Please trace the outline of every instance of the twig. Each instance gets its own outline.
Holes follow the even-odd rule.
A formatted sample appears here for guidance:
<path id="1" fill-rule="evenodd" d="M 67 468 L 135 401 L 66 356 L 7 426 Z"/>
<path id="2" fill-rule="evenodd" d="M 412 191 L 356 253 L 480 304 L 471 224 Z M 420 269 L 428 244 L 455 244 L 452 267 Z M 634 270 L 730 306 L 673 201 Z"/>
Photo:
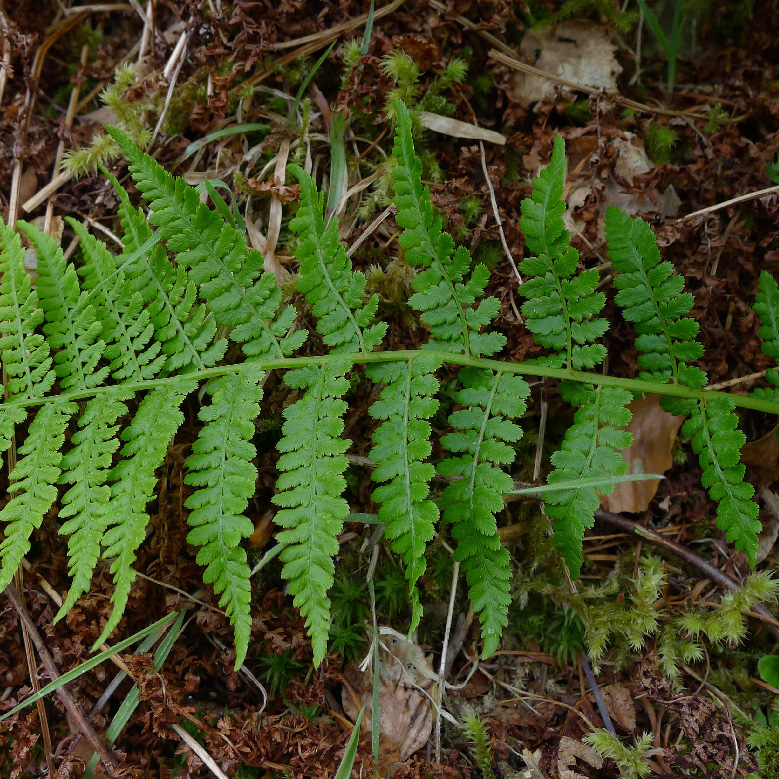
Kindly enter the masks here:
<path id="1" fill-rule="evenodd" d="M 616 732 L 609 715 L 603 695 L 593 673 L 586 654 L 579 653 L 581 664 L 594 695 L 597 706 L 605 727 L 608 732 L 616 736 Z"/>
<path id="2" fill-rule="evenodd" d="M 492 208 L 494 216 L 498 229 L 501 242 L 504 252 L 517 279 L 520 286 L 524 281 L 521 277 L 505 238 L 494 189 L 488 170 L 486 162 L 486 156 L 483 142 L 479 140 L 482 167 L 489 193 Z"/>
<path id="3" fill-rule="evenodd" d="M 105 746 L 64 685 L 55 690 L 57 695 L 79 728 L 84 737 L 90 742 L 111 776 L 119 764 L 118 760 Z M 59 678 L 59 672 L 52 658 L 35 625 L 30 618 L 22 604 L 13 585 L 7 585 L 5 592 L 6 596 L 13 606 L 36 648 L 44 666 L 52 681 Z"/>
<path id="4" fill-rule="evenodd" d="M 770 195 L 779 193 L 779 185 L 775 185 L 770 187 L 750 193 L 744 194 L 728 200 L 696 211 L 679 218 L 677 221 L 682 222 L 726 208 L 732 205 Z"/>
<path id="5" fill-rule="evenodd" d="M 440 763 L 441 747 L 441 712 L 443 708 L 443 696 L 445 687 L 448 647 L 453 617 L 459 573 L 459 562 L 455 561 L 453 567 L 451 589 L 441 655 L 439 672 L 436 708 L 435 733 L 435 746 L 436 762 Z"/>
<path id="6" fill-rule="evenodd" d="M 221 770 L 213 759 L 200 743 L 189 734 L 186 730 L 176 723 L 171 723 L 170 728 L 176 732 L 185 743 L 200 759 L 218 779 L 229 779 Z"/>

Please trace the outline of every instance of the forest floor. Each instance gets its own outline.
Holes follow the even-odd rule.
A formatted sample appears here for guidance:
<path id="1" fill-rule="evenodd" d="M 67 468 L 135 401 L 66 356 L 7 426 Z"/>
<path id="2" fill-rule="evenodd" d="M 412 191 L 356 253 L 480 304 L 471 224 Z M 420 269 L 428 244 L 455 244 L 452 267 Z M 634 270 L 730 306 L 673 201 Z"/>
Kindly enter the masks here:
<path id="1" fill-rule="evenodd" d="M 166 169 L 197 185 L 206 178 L 227 183 L 246 221 L 250 239 L 283 283 L 296 268 L 288 210 L 300 193 L 283 174 L 286 161 L 307 161 L 337 196 L 352 188 L 339 216 L 345 245 L 361 240 L 351 259 L 381 296 L 381 316 L 390 322 L 390 349 L 417 348 L 421 331 L 407 315 L 412 276 L 398 258 L 397 225 L 379 179 L 394 136 L 384 113 L 388 95 L 397 86 L 410 105 L 428 112 L 420 151 L 433 198 L 450 233 L 493 271 L 488 292 L 501 300 L 498 328 L 507 337 L 506 360 L 525 360 L 542 354 L 523 322 L 515 269 L 526 252 L 519 207 L 560 132 L 567 143 L 569 223 L 585 267 L 605 266 L 604 209 L 615 204 L 649 221 L 667 258 L 692 292 L 708 380 L 742 393 L 754 389 L 774 362 L 761 351 L 753 305 L 761 271 L 779 272 L 779 7 L 775 0 L 685 3 L 673 90 L 667 82 L 668 59 L 635 4 L 541 0 L 395 0 L 371 10 L 368 0 L 164 0 L 103 4 L 63 0 L 6 0 L 0 7 L 0 210 L 6 222 L 25 217 L 70 245 L 69 215 L 110 236 L 119 203 L 104 175 L 94 169 L 76 177 L 61 171 L 62 153 L 85 147 L 105 123 L 131 122 L 154 132 L 149 151 Z M 186 606 L 183 630 L 158 672 L 148 651 L 126 652 L 77 677 L 66 689 L 101 739 L 133 681 L 115 676 L 128 670 L 140 688 L 140 704 L 113 744 L 117 777 L 333 777 L 372 682 L 359 667 L 371 644 L 371 601 L 366 575 L 377 547 L 375 615 L 409 668 L 405 679 L 382 678 L 379 756 L 372 755 L 371 730 L 363 727 L 352 775 L 408 777 L 547 777 L 688 776 L 709 777 L 776 776 L 779 764 L 779 692 L 758 671 L 758 660 L 774 651 L 779 624 L 770 603 L 748 610 L 742 640 L 702 641 L 702 657 L 678 660 L 675 684 L 662 671 L 661 635 L 681 615 L 727 609 L 723 597 L 751 573 L 746 558 L 724 540 L 689 442 L 650 397 L 633 430 L 645 471 L 666 474 L 658 487 L 621 491 L 605 501 L 584 543 L 585 568 L 573 595 L 537 502 L 510 501 L 498 524 L 516 566 L 516 599 L 499 652 L 480 661 L 478 625 L 460 584 L 450 612 L 452 561 L 445 532 L 432 543 L 422 592 L 426 615 L 413 643 L 403 644 L 409 613 L 404 575 L 387 544 L 376 545 L 373 526 L 349 521 L 339 540 L 330 653 L 316 669 L 303 622 L 285 591 L 279 561 L 263 556 L 274 546 L 273 506 L 280 413 L 289 392 L 272 376 L 257 429 L 259 481 L 248 512 L 256 528 L 247 545 L 250 564 L 261 566 L 253 580 L 252 639 L 245 674 L 233 671 L 232 631 L 187 542 L 183 465 L 197 430 L 195 397 L 162 467 L 134 592 L 113 644 Z M 108 567 L 99 567 L 91 591 L 55 626 L 54 616 L 69 585 L 66 544 L 54 509 L 37 535 L 23 572 L 25 609 L 60 674 L 86 661 L 111 609 Z M 0 776 L 80 776 L 96 750 L 55 695 L 0 723 Z M 779 450 L 774 417 L 741 413 L 747 479 L 755 486 L 764 526 L 758 569 L 777 569 Z M 572 416 L 552 381 L 538 381 L 524 427 L 514 480 L 540 485 Z M 0 712 L 28 696 L 36 656 L 26 650 L 17 607 L 0 598 Z M 351 439 L 348 500 L 354 514 L 375 512 L 365 466 L 372 428 L 366 409 L 373 398 L 357 386 L 345 434 Z M 633 378 L 638 372 L 632 329 L 619 319 L 607 266 L 601 282 L 613 326 L 607 336 L 609 373 Z M 637 647 L 613 633 L 598 663 L 586 628 L 611 620 L 639 624 L 648 607 L 659 623 Z M 612 729 L 628 749 L 645 733 L 643 769 L 598 756 L 581 738 L 600 726 Z M 100 97 L 127 65 L 133 65 L 112 106 Z M 659 24 L 670 31 L 674 2 L 656 2 Z M 437 688 L 443 646 L 449 647 L 444 697 Z M 122 159 L 109 165 L 136 198 Z M 452 406 L 451 380 L 443 379 L 441 397 Z M 444 714 L 437 721 L 431 700 L 443 699 Z"/>

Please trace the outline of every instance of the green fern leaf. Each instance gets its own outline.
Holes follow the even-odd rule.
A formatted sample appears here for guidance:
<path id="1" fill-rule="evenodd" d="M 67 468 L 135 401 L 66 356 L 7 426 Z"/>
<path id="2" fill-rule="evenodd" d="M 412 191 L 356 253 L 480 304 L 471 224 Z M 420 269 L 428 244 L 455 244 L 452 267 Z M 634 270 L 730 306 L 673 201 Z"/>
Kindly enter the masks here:
<path id="1" fill-rule="evenodd" d="M 638 218 L 630 218 L 616 208 L 607 212 L 606 234 L 613 265 L 621 273 L 615 277 L 615 284 L 620 290 L 615 300 L 624 308 L 626 320 L 633 322 L 639 335 L 636 341 L 642 376 L 663 383 L 672 382 L 696 388 L 705 386 L 707 379 L 704 371 L 689 363 L 702 357 L 703 348 L 695 339 L 699 329 L 698 323 L 687 316 L 693 304 L 692 295 L 683 292 L 684 280 L 673 274 L 671 263 L 661 261 L 655 237 L 647 223 Z M 693 438 L 693 446 L 704 472 L 703 481 L 713 499 L 718 501 L 717 523 L 736 548 L 745 552 L 751 565 L 755 565 L 760 525 L 757 506 L 751 499 L 755 489 L 743 481 L 745 467 L 738 462 L 745 437 L 738 429 L 738 418 L 729 399 L 694 402 L 690 400 L 666 397 L 662 401 L 663 408 L 672 413 L 690 415 L 682 431 Z M 779 298 L 779 290 L 774 298 L 769 276 L 761 279 L 761 295 L 756 306 L 767 319 L 760 335 L 772 343 L 777 321 L 771 318 Z"/>
<path id="2" fill-rule="evenodd" d="M 363 272 L 352 272 L 351 262 L 338 239 L 338 221 L 334 218 L 324 227 L 324 194 L 319 194 L 312 178 L 300 166 L 290 165 L 289 169 L 298 180 L 301 187 L 301 205 L 289 226 L 301 237 L 295 254 L 300 262 L 300 278 L 296 287 L 306 298 L 317 321 L 317 329 L 332 352 L 370 352 L 381 343 L 387 328 L 384 322 L 372 324 L 378 305 L 378 294 L 373 294 L 364 306 L 363 302 L 366 280 Z"/>
<path id="3" fill-rule="evenodd" d="M 241 234 L 219 215 L 200 202 L 199 194 L 182 179 L 175 179 L 154 160 L 140 151 L 125 134 L 116 128 L 106 127 L 129 161 L 134 180 L 153 211 L 149 221 L 157 226 L 170 251 L 177 253 L 177 263 L 188 270 L 190 279 L 199 287 L 199 294 L 214 314 L 218 323 L 231 329 L 230 338 L 241 345 L 245 354 L 251 357 L 281 357 L 289 355 L 303 344 L 307 335 L 305 331 L 291 331 L 296 315 L 294 308 L 288 306 L 276 315 L 282 298 L 272 272 L 262 273 L 263 259 L 259 252 L 249 250 Z"/>
<path id="4" fill-rule="evenodd" d="M 684 292 L 684 279 L 673 274 L 673 266 L 668 262 L 662 262 L 654 233 L 644 220 L 630 217 L 619 209 L 610 206 L 606 218 L 606 236 L 613 267 L 620 272 L 613 280 L 619 291 L 615 300 L 623 309 L 625 319 L 633 323 L 637 333 L 636 346 L 639 351 L 638 364 L 641 369 L 640 378 L 665 383 L 669 382 L 697 388 L 705 386 L 707 377 L 700 369 L 690 363 L 703 356 L 703 347 L 695 340 L 699 330 L 699 324 L 687 316 L 694 302 L 692 294 Z M 671 400 L 675 413 L 681 413 L 692 404 Z"/>
<path id="5" fill-rule="evenodd" d="M 72 582 L 66 599 L 55 617 L 55 622 L 61 619 L 72 607 L 83 593 L 89 590 L 104 534 L 111 522 L 109 507 L 111 490 L 107 483 L 111 468 L 113 455 L 120 443 L 116 436 L 118 427 L 117 420 L 128 411 L 124 402 L 133 396 L 119 388 L 98 395 L 88 401 L 78 421 L 79 429 L 71 437 L 71 449 L 62 457 L 60 483 L 72 485 L 62 497 L 59 512 L 60 519 L 67 519 L 60 528 L 60 535 L 68 536 L 68 550 L 69 570 Z"/>
<path id="6" fill-rule="evenodd" d="M 155 339 L 162 344 L 162 352 L 167 358 L 162 370 L 163 374 L 211 367 L 224 357 L 227 347 L 226 338 L 215 339 L 217 328 L 216 319 L 208 314 L 206 306 L 196 305 L 197 289 L 182 266 L 174 267 L 168 259 L 166 250 L 158 243 L 148 253 L 138 251 L 153 235 L 145 214 L 131 205 L 127 194 L 113 175 L 104 170 L 120 198 L 119 214 L 124 231 L 124 250 L 117 260 L 117 265 L 124 275 L 130 291 L 141 294 L 143 306 L 149 311 L 150 319 L 155 331 Z"/>
<path id="7" fill-rule="evenodd" d="M 284 410 L 283 437 L 277 448 L 282 454 L 278 462 L 280 474 L 277 484 L 278 493 L 272 501 L 281 508 L 275 518 L 276 523 L 285 529 L 277 535 L 277 541 L 286 546 L 279 557 L 285 564 L 281 575 L 289 582 L 289 590 L 302 614 L 312 639 L 315 664 L 319 664 L 325 656 L 330 624 L 330 600 L 327 593 L 333 582 L 334 571 L 333 558 L 339 549 L 337 539 L 350 508 L 341 495 L 346 486 L 343 474 L 348 464 L 344 454 L 350 442 L 340 437 L 344 427 L 342 418 L 348 407 L 341 398 L 349 386 L 345 376 L 352 365 L 343 358 L 333 358 L 320 367 L 305 367 L 288 372 L 285 377 L 286 384 L 305 393 L 299 400 Z"/>
<path id="8" fill-rule="evenodd" d="M 692 437 L 693 449 L 698 455 L 703 471 L 702 483 L 708 489 L 712 499 L 718 501 L 717 516 L 717 526 L 726 533 L 727 540 L 745 553 L 751 566 L 755 568 L 758 549 L 758 535 L 762 526 L 758 518 L 759 508 L 752 498 L 755 489 L 744 481 L 745 467 L 739 462 L 741 449 L 746 440 L 744 435 L 738 428 L 738 417 L 734 412 L 734 404 L 730 398 L 715 398 L 710 400 L 698 402 L 682 429 L 683 434 Z"/>
<path id="9" fill-rule="evenodd" d="M 239 372 L 216 379 L 207 387 L 213 403 L 202 408 L 198 416 L 205 424 L 193 446 L 193 453 L 186 461 L 188 472 L 184 482 L 199 488 L 186 500 L 185 506 L 191 510 L 187 521 L 192 528 L 187 538 L 188 542 L 199 547 L 197 563 L 206 566 L 203 578 L 206 583 L 212 583 L 234 628 L 236 648 L 236 670 L 243 664 L 248 647 L 251 629 L 250 604 L 250 572 L 245 551 L 240 545 L 241 539 L 251 536 L 254 531 L 253 523 L 243 514 L 255 490 L 257 471 L 251 460 L 257 455 L 252 440 L 255 433 L 254 420 L 259 414 L 264 372 L 249 362 Z"/>
<path id="10" fill-rule="evenodd" d="M 463 386 L 456 398 L 463 409 L 452 413 L 449 423 L 457 430 L 442 437 L 441 442 L 445 449 L 459 455 L 441 461 L 438 468 L 443 477 L 461 477 L 447 486 L 443 494 L 444 518 L 453 525 L 452 534 L 458 543 L 455 558 L 463 564 L 474 610 L 480 615 L 485 656 L 490 656 L 496 649 L 503 629 L 508 622 L 508 608 L 511 601 L 510 584 L 511 572 L 508 551 L 500 544 L 495 515 L 504 508 L 503 495 L 513 490 L 513 479 L 500 468 L 513 462 L 515 454 L 513 446 L 522 436 L 522 431 L 513 421 L 524 413 L 530 389 L 521 377 L 467 368 L 459 372 Z"/>
<path id="11" fill-rule="evenodd" d="M 430 482 L 435 474 L 434 465 L 425 462 L 432 452 L 430 419 L 438 407 L 438 401 L 434 396 L 440 386 L 433 373 L 440 367 L 440 359 L 424 354 L 411 360 L 368 366 L 365 373 L 374 382 L 385 385 L 378 400 L 370 407 L 370 416 L 383 421 L 373 434 L 373 447 L 369 457 L 378 464 L 371 476 L 374 482 L 389 482 L 373 490 L 372 499 L 379 504 L 378 517 L 385 525 L 385 536 L 392 541 L 392 550 L 403 557 L 412 601 L 412 617 L 409 633 L 413 632 L 419 624 L 421 609 L 416 584 L 426 569 L 425 547 L 433 537 L 440 510 L 429 497 Z"/>
<path id="12" fill-rule="evenodd" d="M 108 251 L 105 244 L 92 236 L 82 224 L 71 218 L 66 218 L 80 239 L 83 251 L 84 265 L 79 270 L 83 277 L 83 288 L 89 292 L 88 298 L 96 302 L 99 320 L 102 324 L 102 338 L 107 345 L 104 353 L 111 375 L 118 381 L 142 381 L 154 378 L 160 371 L 165 362 L 160 345 L 154 338 L 154 330 L 148 311 L 144 310 L 140 293 L 132 293 L 127 289 L 124 274 L 117 270 L 115 259 Z"/>
<path id="13" fill-rule="evenodd" d="M 558 367 L 566 366 L 575 369 L 592 368 L 601 363 L 606 355 L 605 346 L 596 342 L 609 329 L 607 320 L 597 317 L 605 302 L 605 296 L 596 290 L 599 279 L 598 271 L 594 269 L 577 272 L 579 256 L 575 248 L 570 246 L 570 235 L 564 226 L 565 203 L 562 197 L 565 180 L 565 145 L 561 135 L 557 135 L 550 164 L 534 179 L 532 196 L 522 201 L 521 227 L 529 250 L 537 255 L 526 258 L 519 267 L 528 279 L 519 287 L 520 294 L 527 299 L 521 308 L 527 326 L 539 345 L 554 350 L 557 354 L 541 359 L 542 363 Z"/>
<path id="14" fill-rule="evenodd" d="M 768 271 L 763 271 L 760 276 L 759 283 L 759 292 L 755 299 L 754 311 L 759 317 L 761 324 L 758 333 L 761 339 L 761 349 L 767 355 L 773 357 L 775 361 L 779 362 L 779 286 L 773 276 Z M 766 379 L 772 386 L 768 388 L 758 388 L 753 393 L 758 397 L 779 401 L 779 371 L 770 368 L 766 373 Z"/>
<path id="15" fill-rule="evenodd" d="M 612 478 L 627 473 L 628 466 L 619 451 L 630 446 L 632 436 L 624 427 L 630 422 L 631 414 L 627 407 L 633 396 L 628 390 L 614 387 L 583 387 L 564 382 L 560 387 L 566 400 L 580 406 L 575 415 L 573 424 L 566 434 L 560 449 L 551 456 L 555 470 L 550 473 L 547 481 L 549 485 L 584 478 L 603 479 L 605 483 Z M 583 560 L 582 545 L 584 530 L 594 525 L 594 514 L 600 505 L 594 486 L 547 493 L 545 511 L 554 521 L 554 544 L 561 552 L 573 578 L 578 578 Z M 601 487 L 599 491 L 607 495 L 613 487 Z"/>
<path id="16" fill-rule="evenodd" d="M 77 274 L 74 266 L 67 263 L 63 252 L 51 236 L 42 232 L 26 222 L 20 221 L 16 225 L 28 238 L 36 249 L 38 278 L 36 283 L 40 304 L 46 319 L 43 329 L 51 348 L 55 350 L 54 368 L 61 390 L 70 388 L 87 389 L 102 385 L 110 369 L 105 366 L 95 370 L 107 344 L 99 338 L 103 326 L 97 321 L 93 305 L 86 304 L 86 293 L 81 293 Z"/>
<path id="17" fill-rule="evenodd" d="M 408 302 L 421 313 L 420 320 L 430 327 L 431 335 L 430 347 L 469 354 L 489 356 L 501 350 L 506 343 L 504 335 L 494 332 L 480 333 L 482 328 L 490 324 L 499 311 L 499 300 L 484 295 L 490 272 L 483 264 L 475 267 L 469 279 L 465 280 L 471 264 L 470 253 L 463 247 L 454 248 L 453 238 L 442 230 L 442 220 L 434 212 L 428 188 L 421 184 L 422 165 L 415 152 L 408 109 L 402 101 L 394 100 L 398 123 L 393 153 L 398 165 L 391 171 L 395 188 L 396 220 L 403 230 L 398 242 L 406 251 L 406 258 L 409 263 L 423 266 L 424 270 L 413 279 L 415 293 Z"/>
<path id="18" fill-rule="evenodd" d="M 0 356 L 7 377 L 6 389 L 7 397 L 17 399 L 43 397 L 53 385 L 56 377 L 51 365 L 50 348 L 44 337 L 34 331 L 44 318 L 43 310 L 39 307 L 37 293 L 31 288 L 31 280 L 24 267 L 24 251 L 19 237 L 12 228 L 0 222 L 0 274 L 2 278 L 0 285 Z"/>
<path id="19" fill-rule="evenodd" d="M 126 442 L 120 452 L 122 459 L 110 471 L 111 497 L 108 510 L 111 517 L 111 524 L 104 536 L 104 557 L 116 557 L 110 568 L 116 588 L 112 597 L 113 612 L 95 646 L 102 644 L 121 620 L 135 576 L 133 566 L 137 549 L 143 540 L 149 519 L 145 506 L 152 498 L 156 484 L 155 471 L 162 464 L 170 441 L 185 418 L 179 408 L 185 397 L 197 387 L 197 381 L 178 378 L 153 390 L 143 398 L 131 423 L 122 431 L 121 438 Z"/>
<path id="20" fill-rule="evenodd" d="M 8 490 L 13 496 L 0 512 L 0 525 L 5 535 L 0 545 L 0 591 L 4 590 L 11 581 L 23 558 L 30 548 L 30 537 L 33 531 L 38 528 L 57 497 L 56 483 L 60 473 L 61 455 L 60 450 L 64 442 L 64 432 L 70 418 L 77 410 L 77 406 L 71 403 L 53 402 L 42 406 L 31 423 L 28 435 L 24 443 L 19 449 L 20 458 L 10 475 L 10 483 Z"/>

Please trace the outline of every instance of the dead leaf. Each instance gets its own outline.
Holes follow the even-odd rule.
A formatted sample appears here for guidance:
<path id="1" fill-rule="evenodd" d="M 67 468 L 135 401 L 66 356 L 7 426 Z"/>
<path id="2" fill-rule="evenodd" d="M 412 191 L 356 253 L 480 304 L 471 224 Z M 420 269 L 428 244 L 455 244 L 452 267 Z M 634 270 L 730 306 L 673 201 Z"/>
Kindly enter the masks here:
<path id="1" fill-rule="evenodd" d="M 600 771 L 603 765 L 603 760 L 589 745 L 563 735 L 559 743 L 557 767 L 560 779 L 588 779 L 583 775 L 573 769 L 577 757 Z"/>
<path id="2" fill-rule="evenodd" d="M 396 631 L 382 627 L 380 633 L 382 646 L 379 653 L 380 749 L 380 760 L 383 776 L 392 773 L 393 764 L 405 761 L 428 742 L 432 731 L 433 719 L 431 699 L 435 694 L 437 676 L 433 670 L 429 660 L 418 646 Z M 362 724 L 370 732 L 372 718 L 373 676 L 370 667 L 365 672 L 353 665 L 345 669 L 345 675 L 359 702 L 355 701 L 348 688 L 344 687 L 342 698 L 345 713 L 355 722 L 361 707 L 366 708 Z"/>
<path id="3" fill-rule="evenodd" d="M 770 512 L 768 519 L 763 524 L 763 528 L 758 537 L 758 543 L 757 564 L 765 560 L 772 550 L 779 536 L 779 496 L 775 493 L 764 486 L 760 492 L 763 502 Z"/>
<path id="4" fill-rule="evenodd" d="M 622 451 L 622 455 L 628 463 L 630 474 L 652 473 L 663 474 L 672 466 L 672 450 L 679 429 L 683 421 L 683 417 L 670 414 L 661 408 L 659 395 L 649 395 L 630 402 L 629 407 L 633 416 L 627 429 L 634 436 L 630 448 Z M 618 483 L 611 495 L 601 496 L 601 504 L 604 509 L 616 513 L 626 512 L 633 513 L 645 511 L 655 494 L 659 485 L 660 480 L 648 480 L 644 481 L 622 482 Z"/>
<path id="5" fill-rule="evenodd" d="M 525 35 L 519 51 L 523 59 L 532 63 L 539 69 L 574 83 L 595 88 L 617 91 L 616 77 L 623 71 L 615 56 L 616 48 L 604 26 L 588 22 L 575 21 L 558 24 L 555 28 Z M 553 95 L 555 91 L 555 85 L 551 80 L 519 72 L 515 76 L 513 95 L 520 103 L 529 104 Z"/>
<path id="6" fill-rule="evenodd" d="M 779 439 L 777 435 L 779 426 L 772 429 L 764 436 L 758 440 L 746 443 L 742 448 L 741 461 L 744 465 L 753 469 L 758 472 L 761 482 L 770 484 L 779 479 Z"/>
<path id="7" fill-rule="evenodd" d="M 633 695 L 625 686 L 618 684 L 611 684 L 602 688 L 602 692 L 608 713 L 623 729 L 630 733 L 634 732 L 636 728 L 636 709 Z"/>
<path id="8" fill-rule="evenodd" d="M 500 133 L 449 117 L 425 111 L 419 111 L 418 114 L 422 125 L 429 130 L 454 137 L 467 139 L 482 140 L 502 145 L 506 144 L 506 137 Z"/>

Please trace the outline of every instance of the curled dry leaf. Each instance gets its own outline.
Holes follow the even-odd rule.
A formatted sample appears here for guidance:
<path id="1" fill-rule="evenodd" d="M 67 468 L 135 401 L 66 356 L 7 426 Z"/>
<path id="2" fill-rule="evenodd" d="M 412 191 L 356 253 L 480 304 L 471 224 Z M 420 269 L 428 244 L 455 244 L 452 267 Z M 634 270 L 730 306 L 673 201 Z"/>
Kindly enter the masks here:
<path id="1" fill-rule="evenodd" d="M 564 735 L 559 742 L 557 768 L 560 779 L 588 779 L 573 768 L 578 758 L 594 768 L 600 770 L 603 765 L 603 759 L 587 744 Z"/>
<path id="2" fill-rule="evenodd" d="M 419 111 L 418 114 L 421 122 L 424 127 L 435 132 L 459 138 L 487 141 L 501 145 L 505 145 L 506 137 L 500 133 L 449 117 L 425 111 Z"/>
<path id="3" fill-rule="evenodd" d="M 746 443 L 743 447 L 741 460 L 743 464 L 757 472 L 761 483 L 768 485 L 779 479 L 779 436 L 779 426 L 772 429 L 760 439 Z"/>
<path id="4" fill-rule="evenodd" d="M 433 718 L 431 700 L 435 693 L 435 674 L 429 660 L 418 646 L 392 629 L 380 628 L 381 645 L 379 656 L 380 747 L 381 774 L 391 774 L 393 764 L 405 761 L 428 742 L 432 731 Z M 370 668 L 363 671 L 353 664 L 344 671 L 349 685 L 344 687 L 342 698 L 345 713 L 355 722 L 361 707 L 366 707 L 362 725 L 370 732 L 372 720 L 373 674 Z M 356 702 L 352 692 L 358 697 Z"/>
<path id="5" fill-rule="evenodd" d="M 603 697 L 609 714 L 616 723 L 629 733 L 633 733 L 636 728 L 636 712 L 634 698 L 630 691 L 625 686 L 618 684 L 611 684 L 602 688 Z"/>
<path id="6" fill-rule="evenodd" d="M 628 463 L 630 474 L 653 473 L 662 474 L 672 466 L 672 451 L 683 417 L 670 414 L 661 408 L 659 395 L 648 395 L 630 402 L 629 407 L 632 413 L 632 419 L 627 429 L 633 434 L 633 440 L 630 448 L 620 452 Z M 604 509 L 616 513 L 624 512 L 635 513 L 645 511 L 655 494 L 659 485 L 659 480 L 638 481 L 618 483 L 611 495 L 601 496 L 601 504 Z"/>
<path id="7" fill-rule="evenodd" d="M 617 87 L 616 78 L 623 71 L 615 56 L 616 49 L 605 26 L 587 22 L 574 21 L 559 24 L 552 29 L 526 35 L 523 40 L 520 49 L 521 58 L 543 71 L 571 82 L 585 86 L 616 91 Z M 555 94 L 555 84 L 549 79 L 518 72 L 515 77 L 513 94 L 516 100 L 525 104 L 532 103 Z"/>

